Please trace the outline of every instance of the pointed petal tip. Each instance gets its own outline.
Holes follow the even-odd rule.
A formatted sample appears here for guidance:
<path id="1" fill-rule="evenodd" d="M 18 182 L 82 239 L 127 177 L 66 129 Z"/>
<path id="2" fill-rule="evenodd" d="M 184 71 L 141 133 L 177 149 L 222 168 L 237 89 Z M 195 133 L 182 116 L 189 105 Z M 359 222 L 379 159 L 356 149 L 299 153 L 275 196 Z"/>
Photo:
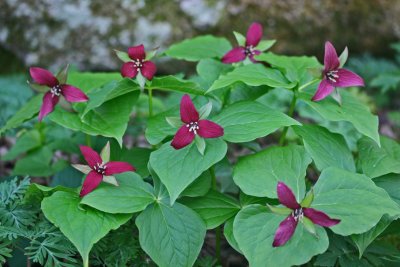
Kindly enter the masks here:
<path id="1" fill-rule="evenodd" d="M 254 22 L 250 25 L 250 26 L 247 32 L 246 37 L 246 45 L 251 45 L 254 47 L 258 45 L 262 37 L 263 31 L 262 25 L 260 23 Z"/>
<path id="2" fill-rule="evenodd" d="M 292 190 L 284 183 L 282 182 L 278 182 L 277 187 L 277 193 L 280 203 L 289 208 L 294 209 L 300 208 L 300 206 L 296 199 L 294 194 Z"/>
<path id="3" fill-rule="evenodd" d="M 138 59 L 143 60 L 145 59 L 146 55 L 145 51 L 144 46 L 143 44 L 139 44 L 141 45 L 130 47 L 128 49 L 128 54 L 131 59 L 136 60 Z"/>
<path id="4" fill-rule="evenodd" d="M 51 72 L 45 69 L 38 67 L 30 67 L 29 71 L 31 76 L 35 83 L 39 84 L 40 85 L 45 85 L 49 87 L 52 87 L 60 83 L 58 81 L 57 79 Z"/>
<path id="5" fill-rule="evenodd" d="M 185 123 L 196 122 L 199 120 L 199 116 L 198 112 L 193 103 L 189 95 L 188 94 L 184 94 L 181 100 L 180 107 L 180 114 L 181 120 Z"/>

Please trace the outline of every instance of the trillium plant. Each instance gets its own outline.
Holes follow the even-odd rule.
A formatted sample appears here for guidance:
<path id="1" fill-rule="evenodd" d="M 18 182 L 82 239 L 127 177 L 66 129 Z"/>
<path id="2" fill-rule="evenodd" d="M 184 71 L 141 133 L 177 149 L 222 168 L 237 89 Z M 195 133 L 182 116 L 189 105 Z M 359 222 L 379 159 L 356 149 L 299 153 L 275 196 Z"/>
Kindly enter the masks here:
<path id="1" fill-rule="evenodd" d="M 57 75 L 38 67 L 30 67 L 29 85 L 35 90 L 34 96 L 0 128 L 1 134 L 19 131 L 16 143 L 4 159 L 17 160 L 13 174 L 38 178 L 26 190 L 25 203 L 38 207 L 40 214 L 34 218 L 42 218 L 61 239 L 51 239 L 45 254 L 26 253 L 30 260 L 48 266 L 228 266 L 233 251 L 241 255 L 241 266 L 398 266 L 400 257 L 398 250 L 398 231 L 400 175 L 400 145 L 394 140 L 379 134 L 378 118 L 364 101 L 364 80 L 352 71 L 342 68 L 348 56 L 348 48 L 339 57 L 330 41 L 325 43 L 324 65 L 314 56 L 286 56 L 273 51 L 274 40 L 264 39 L 262 24 L 254 22 L 249 26 L 246 36 L 234 31 L 237 42 L 234 47 L 225 37 L 209 35 L 194 37 L 161 49 L 147 50 L 142 43 L 116 51 L 116 57 L 123 61 L 121 68 L 107 73 L 81 72 L 65 67 Z M 13 223 L 12 217 L 0 217 L 0 262 L 8 256 L 1 249 L 12 247 L 20 234 L 37 223 Z M 174 64 L 179 61 L 195 62 L 197 68 L 181 69 L 180 74 L 157 72 L 157 65 L 163 63 Z M 8 199 L 2 195 L 13 190 L 0 189 L 0 198 Z M 7 235 L 8 227 L 20 227 Z M 32 240 L 48 240 L 36 235 Z M 4 202 L 0 213 L 10 205 Z"/>

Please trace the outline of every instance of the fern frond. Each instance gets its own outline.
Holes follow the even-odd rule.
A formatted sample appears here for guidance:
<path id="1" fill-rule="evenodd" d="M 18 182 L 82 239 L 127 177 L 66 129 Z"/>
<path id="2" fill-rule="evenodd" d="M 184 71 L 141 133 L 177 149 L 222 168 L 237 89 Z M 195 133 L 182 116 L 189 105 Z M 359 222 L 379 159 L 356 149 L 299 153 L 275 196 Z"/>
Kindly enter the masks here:
<path id="1" fill-rule="evenodd" d="M 0 225 L 6 226 L 10 226 L 22 229 L 26 229 L 29 225 L 30 226 L 34 225 L 37 218 L 36 213 L 37 211 L 31 209 L 27 206 L 19 205 L 21 203 L 14 202 L 9 205 L 5 206 L 0 206 Z"/>
<path id="2" fill-rule="evenodd" d="M 26 177 L 18 183 L 18 179 L 16 176 L 14 179 L 0 183 L 0 199 L 2 204 L 4 205 L 8 205 L 11 203 L 22 199 L 27 189 L 30 184 L 30 178 Z"/>
<path id="3" fill-rule="evenodd" d="M 56 267 L 60 266 L 71 267 L 79 266 L 77 261 L 74 257 L 76 253 L 75 249 L 71 243 L 60 233 L 60 236 L 50 235 L 43 239 L 35 239 L 31 241 L 29 246 L 25 248 L 26 252 L 25 254 L 34 262 L 36 262 L 46 267 Z"/>
<path id="4" fill-rule="evenodd" d="M 12 241 L 4 240 L 0 240 L 0 264 L 5 263 L 6 259 L 6 258 L 10 258 L 12 255 L 11 256 L 12 249 L 10 248 L 11 242 Z"/>

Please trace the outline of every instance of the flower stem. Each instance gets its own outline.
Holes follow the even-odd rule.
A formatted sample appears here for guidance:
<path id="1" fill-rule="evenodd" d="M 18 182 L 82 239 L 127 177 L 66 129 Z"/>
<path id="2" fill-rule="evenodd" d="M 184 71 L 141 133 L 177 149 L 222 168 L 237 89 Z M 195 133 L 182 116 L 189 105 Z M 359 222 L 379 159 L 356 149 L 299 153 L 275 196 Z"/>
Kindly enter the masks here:
<path id="1" fill-rule="evenodd" d="M 86 145 L 90 147 L 91 147 L 91 136 L 88 134 L 86 134 Z"/>
<path id="2" fill-rule="evenodd" d="M 298 91 L 301 91 L 305 88 L 315 83 L 317 83 L 315 82 L 322 80 L 319 78 L 315 78 L 317 79 L 314 79 L 309 82 L 305 84 L 300 87 L 299 87 Z"/>
<path id="3" fill-rule="evenodd" d="M 152 117 L 153 115 L 153 104 L 152 93 L 152 89 L 150 88 L 148 88 L 148 105 L 149 117 Z"/>
<path id="4" fill-rule="evenodd" d="M 293 117 L 294 112 L 297 100 L 297 93 L 295 89 L 293 96 L 290 106 L 288 114 L 289 117 Z M 290 126 L 286 126 L 283 131 L 281 136 L 279 140 L 279 145 L 283 146 L 286 140 L 286 137 L 289 127 Z"/>
<path id="5" fill-rule="evenodd" d="M 221 227 L 219 226 L 215 228 L 215 248 L 217 263 L 221 263 Z M 212 188 L 215 190 L 217 190 L 217 183 L 214 166 L 212 166 L 209 170 L 212 180 Z"/>
<path id="6" fill-rule="evenodd" d="M 84 260 L 84 267 L 89 267 L 89 260 L 87 256 Z"/>

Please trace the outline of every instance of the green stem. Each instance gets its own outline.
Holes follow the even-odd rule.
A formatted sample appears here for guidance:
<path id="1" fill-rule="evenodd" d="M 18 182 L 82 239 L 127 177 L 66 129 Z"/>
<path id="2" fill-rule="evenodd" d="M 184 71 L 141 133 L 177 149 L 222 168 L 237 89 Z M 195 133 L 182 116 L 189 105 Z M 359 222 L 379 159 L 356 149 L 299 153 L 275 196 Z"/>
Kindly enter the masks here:
<path id="1" fill-rule="evenodd" d="M 215 248 L 217 263 L 221 264 L 221 228 L 219 225 L 215 230 L 216 237 L 215 238 Z M 209 170 L 212 180 L 212 188 L 215 190 L 217 190 L 217 180 L 216 178 L 214 166 L 212 166 Z"/>
<path id="2" fill-rule="evenodd" d="M 84 267 L 89 267 L 89 258 L 88 257 L 84 259 Z"/>
<path id="3" fill-rule="evenodd" d="M 297 100 L 297 93 L 296 91 L 292 92 L 294 93 L 290 106 L 288 114 L 289 117 L 293 117 L 294 112 Z M 289 127 L 290 126 L 286 126 L 283 131 L 281 136 L 279 140 L 279 145 L 283 146 L 286 140 L 286 137 Z"/>
<path id="4" fill-rule="evenodd" d="M 152 117 L 153 115 L 153 104 L 152 93 L 152 89 L 148 88 L 148 105 L 149 117 Z"/>
<path id="5" fill-rule="evenodd" d="M 315 78 L 317 79 L 314 79 L 309 82 L 305 84 L 298 88 L 300 89 L 297 90 L 301 91 L 305 88 L 321 80 L 320 78 Z"/>
<path id="6" fill-rule="evenodd" d="M 91 136 L 87 134 L 86 135 L 86 145 L 90 147 L 91 147 Z"/>

